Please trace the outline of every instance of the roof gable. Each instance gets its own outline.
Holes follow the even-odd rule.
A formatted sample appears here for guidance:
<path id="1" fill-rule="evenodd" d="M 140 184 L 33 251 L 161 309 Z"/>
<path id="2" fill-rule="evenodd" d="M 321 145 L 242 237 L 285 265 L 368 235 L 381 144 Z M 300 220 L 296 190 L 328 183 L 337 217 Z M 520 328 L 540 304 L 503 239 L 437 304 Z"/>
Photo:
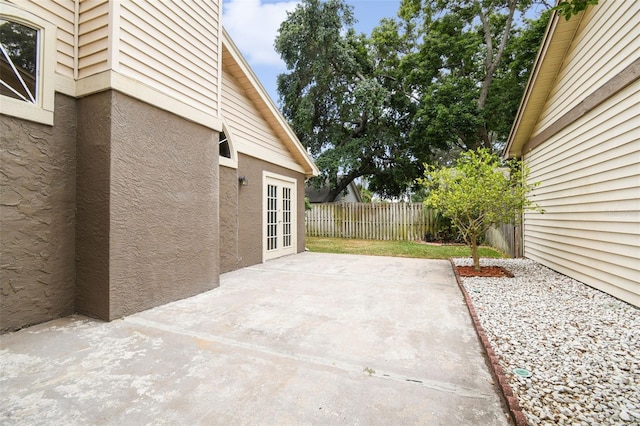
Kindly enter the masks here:
<path id="1" fill-rule="evenodd" d="M 534 65 L 504 153 L 505 157 L 519 157 L 528 153 L 607 101 L 620 93 L 628 86 L 636 83 L 640 77 L 640 46 L 637 42 L 640 35 L 640 22 L 636 19 L 640 12 L 640 3 L 632 1 L 602 2 L 573 17 L 568 21 L 556 13 L 552 16 Z"/>
<path id="2" fill-rule="evenodd" d="M 317 167 L 293 131 L 268 95 L 266 91 L 223 27 L 222 46 L 222 60 L 223 66 L 234 78 L 241 87 L 248 98 L 262 115 L 275 134 L 303 169 L 306 176 L 316 176 L 320 173 Z"/>

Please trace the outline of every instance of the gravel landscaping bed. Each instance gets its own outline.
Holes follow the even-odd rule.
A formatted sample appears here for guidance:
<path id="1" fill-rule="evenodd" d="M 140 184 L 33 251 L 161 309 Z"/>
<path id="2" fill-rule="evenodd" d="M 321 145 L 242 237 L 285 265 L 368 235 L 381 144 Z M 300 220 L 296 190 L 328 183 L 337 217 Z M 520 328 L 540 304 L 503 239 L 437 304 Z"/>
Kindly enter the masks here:
<path id="1" fill-rule="evenodd" d="M 640 310 L 615 298 L 527 259 L 482 259 L 481 264 L 501 266 L 513 273 L 514 278 L 461 277 L 461 281 L 468 294 L 475 311 L 523 414 L 532 425 L 559 425 L 626 424 L 640 425 Z M 471 259 L 452 259 L 455 265 L 471 265 Z"/>

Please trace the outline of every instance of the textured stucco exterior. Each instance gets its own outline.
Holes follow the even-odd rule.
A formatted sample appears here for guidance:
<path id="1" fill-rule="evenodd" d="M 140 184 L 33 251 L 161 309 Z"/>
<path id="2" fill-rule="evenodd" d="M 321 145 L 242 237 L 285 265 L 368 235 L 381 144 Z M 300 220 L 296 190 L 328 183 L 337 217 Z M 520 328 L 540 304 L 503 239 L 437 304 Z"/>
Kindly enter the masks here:
<path id="1" fill-rule="evenodd" d="M 209 290 L 219 285 L 218 256 L 218 132 L 113 91 L 111 139 L 110 266 L 110 319 L 116 318 Z"/>
<path id="2" fill-rule="evenodd" d="M 109 213 L 111 137 L 111 92 L 103 92 L 80 99 L 78 103 L 77 173 L 76 260 L 76 308 L 77 312 L 103 319 L 109 319 L 109 244 L 110 232 Z"/>
<path id="3" fill-rule="evenodd" d="M 218 284 L 218 188 L 217 133 L 209 129 L 114 91 L 107 91 L 81 100 L 79 127 L 79 179 L 88 183 L 79 185 L 78 200 L 78 311 L 99 318 L 110 320 L 215 288 Z"/>
<path id="4" fill-rule="evenodd" d="M 74 312 L 75 285 L 74 259 L 75 243 L 76 146 L 76 104 L 74 99 L 58 94 L 55 100 L 55 122 L 53 127 L 6 116 L 0 116 L 1 163 L 0 184 L 0 232 L 2 239 L 0 246 L 0 298 L 0 331 L 6 331 L 68 315 Z"/>
<path id="5" fill-rule="evenodd" d="M 297 216 L 297 247 L 296 252 L 303 252 L 305 247 L 304 206 L 304 188 L 305 176 L 301 173 L 290 170 L 245 154 L 238 153 L 238 170 L 220 166 L 220 238 L 221 242 L 220 263 L 221 272 L 226 272 L 262 262 L 263 244 L 263 172 L 265 171 L 296 179 L 298 184 L 296 190 L 297 196 L 296 204 Z M 248 186 L 238 186 L 238 176 L 245 176 L 248 181 Z"/>
<path id="6" fill-rule="evenodd" d="M 218 189 L 218 135 L 215 131 L 114 91 L 105 91 L 76 100 L 57 94 L 54 126 L 48 126 L 2 115 L 2 161 L 0 214 L 1 248 L 1 292 L 0 331 L 8 331 L 78 312 L 101 319 L 110 320 L 215 288 L 219 284 Z"/>
<path id="7" fill-rule="evenodd" d="M 263 172 L 267 171 L 297 179 L 297 251 L 304 250 L 304 179 L 319 172 L 220 24 L 221 3 L 217 0 L 171 8 L 142 8 L 136 3 L 116 5 L 101 0 L 79 9 L 50 2 L 12 2 L 1 15 L 38 28 L 38 52 L 40 60 L 36 101 L 32 103 L 2 96 L 1 125 L 0 222 L 0 333 L 78 312 L 98 319 L 111 320 L 218 287 L 220 273 L 262 262 Z M 236 149 L 254 156 L 242 155 L 220 168 L 218 148 L 219 132 L 223 129 L 222 104 L 226 100 L 242 107 L 235 123 L 240 137 Z M 242 86 L 234 100 L 222 95 L 222 56 Z M 165 52 L 179 46 L 189 54 L 181 58 L 149 64 L 135 52 Z M 240 174 L 249 177 L 249 187 L 237 187 Z M 94 46 L 86 50 L 87 35 Z"/>
<path id="8" fill-rule="evenodd" d="M 231 271 L 238 268 L 243 263 L 240 257 L 238 236 L 239 218 L 237 215 L 239 198 L 238 187 L 238 174 L 236 169 L 223 166 L 219 166 L 219 194 L 220 198 L 219 202 L 220 216 L 219 228 L 220 242 L 220 269 L 222 273 Z"/>

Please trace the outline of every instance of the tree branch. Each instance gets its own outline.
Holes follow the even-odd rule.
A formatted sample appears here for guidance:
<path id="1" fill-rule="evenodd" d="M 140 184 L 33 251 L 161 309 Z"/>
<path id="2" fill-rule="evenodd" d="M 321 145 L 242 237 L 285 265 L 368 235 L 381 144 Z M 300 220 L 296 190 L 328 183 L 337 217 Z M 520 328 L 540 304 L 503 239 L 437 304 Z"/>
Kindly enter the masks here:
<path id="1" fill-rule="evenodd" d="M 487 17 L 483 10 L 481 5 L 478 0 L 474 0 L 474 4 L 476 5 L 478 12 L 479 17 L 481 21 L 483 28 L 485 43 L 487 47 L 487 55 L 485 59 L 485 67 L 489 67 L 493 61 L 493 48 L 490 25 Z"/>
<path id="2" fill-rule="evenodd" d="M 475 3 L 479 9 L 479 13 L 483 26 L 485 41 L 487 44 L 487 56 L 485 59 L 486 72 L 484 81 L 482 85 L 478 101 L 478 107 L 484 109 L 488 95 L 489 89 L 493 79 L 493 75 L 499 64 L 506 47 L 510 32 L 516 7 L 516 0 L 508 0 L 509 12 L 502 36 L 501 42 L 494 58 L 493 53 L 491 31 L 490 26 L 486 16 L 479 3 L 478 0 L 475 0 Z"/>

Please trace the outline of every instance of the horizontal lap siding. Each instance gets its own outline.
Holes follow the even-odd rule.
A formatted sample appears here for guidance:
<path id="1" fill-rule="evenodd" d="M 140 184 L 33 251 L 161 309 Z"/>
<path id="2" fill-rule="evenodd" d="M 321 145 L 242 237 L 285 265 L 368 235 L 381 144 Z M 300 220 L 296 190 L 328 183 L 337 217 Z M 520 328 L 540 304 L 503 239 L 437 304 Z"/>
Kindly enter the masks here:
<path id="1" fill-rule="evenodd" d="M 246 154 L 258 157 L 272 163 L 293 166 L 298 163 L 282 143 L 253 103 L 244 92 L 239 83 L 229 71 L 223 65 L 222 82 L 222 114 L 230 132 L 230 140 L 235 149 Z"/>
<path id="2" fill-rule="evenodd" d="M 532 198 L 546 210 L 544 214 L 526 212 L 524 238 L 525 256 L 636 305 L 640 305 L 640 79 L 636 81 L 554 136 L 525 157 L 530 170 L 530 182 L 542 182 L 532 193 Z"/>
<path id="3" fill-rule="evenodd" d="M 13 2 L 19 7 L 57 25 L 57 72 L 68 77 L 80 79 L 111 70 L 137 81 L 213 117 L 218 117 L 219 107 L 220 41 L 220 2 L 213 0 L 130 0 L 120 1 L 98 0 L 85 0 L 78 2 L 71 0 L 33 0 Z M 78 16 L 76 24 L 76 7 Z"/>
<path id="4" fill-rule="evenodd" d="M 219 7 L 217 2 L 200 0 L 184 1 L 158 1 L 129 1 L 120 3 L 120 23 L 118 51 L 114 54 L 115 62 L 113 69 L 200 110 L 213 116 L 218 116 L 219 23 Z"/>
<path id="5" fill-rule="evenodd" d="M 57 35 L 56 33 L 57 45 L 56 72 L 69 77 L 73 77 L 74 63 L 74 35 L 75 5 L 74 0 L 31 0 L 29 1 L 12 1 L 18 7 L 34 14 L 39 17 L 56 25 L 57 27 Z"/>
<path id="6" fill-rule="evenodd" d="M 78 36 L 78 77 L 82 78 L 105 71 L 109 69 L 109 18 L 110 8 L 108 0 L 91 0 L 80 2 L 79 9 Z"/>
<path id="7" fill-rule="evenodd" d="M 565 65 L 561 70 L 556 80 L 558 82 L 550 94 L 544 111 L 537 124 L 533 134 L 534 136 L 546 128 L 625 68 L 638 58 L 638 39 L 640 35 L 640 1 L 625 0 L 623 1 L 600 1 L 599 5 L 591 8 L 587 11 L 579 28 L 578 33 L 564 61 Z"/>

